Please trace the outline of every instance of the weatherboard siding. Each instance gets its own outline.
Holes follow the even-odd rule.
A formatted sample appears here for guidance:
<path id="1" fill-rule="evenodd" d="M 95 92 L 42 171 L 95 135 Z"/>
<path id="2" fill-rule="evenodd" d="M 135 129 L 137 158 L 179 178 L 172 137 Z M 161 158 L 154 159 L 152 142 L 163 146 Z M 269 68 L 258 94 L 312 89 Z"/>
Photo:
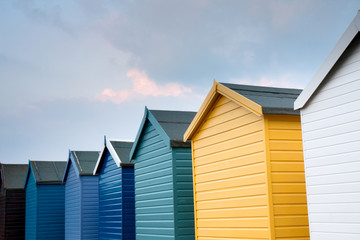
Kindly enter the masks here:
<path id="1" fill-rule="evenodd" d="M 305 179 L 302 142 L 300 116 L 288 115 L 266 115 L 265 120 L 266 121 L 270 162 L 272 184 L 271 188 L 274 217 L 275 239 L 286 239 L 290 238 L 295 240 L 300 239 L 309 239 L 309 233 L 307 207 Z"/>
<path id="2" fill-rule="evenodd" d="M 38 190 L 37 194 L 38 194 L 37 202 L 38 206 L 37 213 L 37 226 L 38 230 L 36 239 L 41 240 L 46 240 L 50 239 L 55 240 L 59 239 L 64 239 L 65 235 L 65 189 L 64 185 L 41 185 L 41 184 L 37 186 Z"/>
<path id="3" fill-rule="evenodd" d="M 192 161 L 191 148 L 173 148 L 174 170 L 174 195 L 175 216 L 176 230 L 175 228 L 176 239 L 195 239 L 194 224 L 194 216 L 193 193 L 192 168 Z"/>
<path id="4" fill-rule="evenodd" d="M 269 239 L 269 213 L 267 192 L 266 165 L 265 161 L 266 157 L 264 139 L 264 119 L 224 97 L 220 97 L 200 127 L 192 141 L 193 146 L 194 186 L 196 233 L 197 240 L 224 239 Z"/>
<path id="5" fill-rule="evenodd" d="M 301 111 L 305 163 L 306 169 L 306 180 L 309 209 L 310 235 L 312 240 L 325 239 L 329 240 L 340 239 L 355 240 L 360 238 L 360 212 L 355 209 L 360 209 L 360 88 L 360 50 L 359 37 L 357 37 L 336 64 L 322 84 L 317 90 L 312 98 Z"/>
<path id="6" fill-rule="evenodd" d="M 71 240 L 74 239 L 81 239 L 81 223 L 82 225 L 81 218 L 81 186 L 80 179 L 73 166 L 70 159 L 68 173 L 65 186 L 65 239 Z"/>
<path id="7" fill-rule="evenodd" d="M 37 212 L 38 208 L 37 199 L 37 189 L 36 182 L 34 177 L 31 173 L 28 178 L 26 187 L 25 191 L 26 191 L 26 204 L 25 217 L 25 239 L 30 240 L 36 240 L 37 238 Z"/>
<path id="8" fill-rule="evenodd" d="M 92 240 L 98 239 L 99 229 L 98 231 L 99 225 L 99 180 L 98 176 L 81 176 L 81 195 L 82 193 L 81 200 L 81 214 L 82 220 L 81 218 L 82 223 L 81 232 L 82 239 L 86 240 L 94 239 Z"/>
<path id="9" fill-rule="evenodd" d="M 171 149 L 163 140 L 159 134 L 148 120 L 145 126 L 138 146 L 135 155 L 135 195 L 136 217 L 136 239 L 149 240 L 175 239 L 175 234 L 173 188 L 173 166 Z"/>
<path id="10" fill-rule="evenodd" d="M 104 162 L 99 175 L 99 239 L 122 239 L 122 217 L 123 213 L 122 204 L 122 168 L 117 166 L 108 150 L 105 156 Z"/>
<path id="11" fill-rule="evenodd" d="M 122 224 L 123 230 L 123 239 L 131 240 L 135 239 L 135 200 L 134 177 L 134 168 L 132 167 L 122 167 L 122 192 L 123 214 L 123 220 Z"/>

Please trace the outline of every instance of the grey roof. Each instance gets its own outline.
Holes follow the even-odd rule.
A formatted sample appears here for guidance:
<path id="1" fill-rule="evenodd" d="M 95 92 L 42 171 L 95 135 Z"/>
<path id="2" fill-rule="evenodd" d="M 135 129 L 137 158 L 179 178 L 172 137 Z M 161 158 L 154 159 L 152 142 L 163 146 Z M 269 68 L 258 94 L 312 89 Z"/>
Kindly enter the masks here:
<path id="1" fill-rule="evenodd" d="M 96 151 L 71 151 L 71 154 L 74 156 L 77 167 L 80 173 L 80 175 L 93 175 L 93 172 L 97 162 L 100 152 Z"/>
<path id="2" fill-rule="evenodd" d="M 34 176 L 38 184 L 62 184 L 62 178 L 64 175 L 65 170 L 67 162 L 65 161 L 36 161 L 30 160 L 31 168 L 32 166 Z"/>
<path id="3" fill-rule="evenodd" d="M 3 183 L 3 185 L 5 189 L 22 189 L 24 188 L 24 184 L 26 177 L 28 166 L 27 164 L 1 164 L 1 172 Z"/>
<path id="4" fill-rule="evenodd" d="M 120 158 L 121 162 L 122 165 L 131 164 L 129 156 L 133 143 L 133 142 L 118 141 L 110 140 L 110 142 L 119 158 Z"/>
<path id="5" fill-rule="evenodd" d="M 264 114 L 281 114 L 298 115 L 301 113 L 297 110 L 293 110 L 294 102 L 299 95 L 303 91 L 300 89 L 276 88 L 270 87 L 266 87 L 243 85 L 224 83 L 220 83 L 223 85 L 242 95 L 247 98 L 261 106 Z"/>
<path id="6" fill-rule="evenodd" d="M 179 147 L 184 146 L 189 146 L 190 141 L 183 143 L 183 136 L 185 132 L 195 116 L 196 112 L 182 111 L 178 111 L 156 110 L 149 110 L 159 123 L 169 137 L 171 142 L 171 146 Z"/>

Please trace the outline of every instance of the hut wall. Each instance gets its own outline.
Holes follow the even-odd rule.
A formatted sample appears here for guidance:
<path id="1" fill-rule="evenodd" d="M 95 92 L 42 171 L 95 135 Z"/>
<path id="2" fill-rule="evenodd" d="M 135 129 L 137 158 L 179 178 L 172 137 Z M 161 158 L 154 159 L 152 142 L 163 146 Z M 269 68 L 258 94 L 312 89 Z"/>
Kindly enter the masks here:
<path id="1" fill-rule="evenodd" d="M 99 239 L 122 239 L 122 217 L 123 213 L 122 204 L 122 178 L 121 180 L 122 173 L 122 169 L 117 166 L 110 153 L 107 151 L 103 164 L 100 171 L 99 178 Z"/>
<path id="2" fill-rule="evenodd" d="M 82 195 L 81 199 L 82 209 L 82 229 L 81 227 L 82 235 L 82 239 L 88 240 L 93 239 L 98 239 L 99 215 L 99 180 L 98 176 L 81 176 L 81 186 L 82 192 L 81 190 Z"/>
<path id="3" fill-rule="evenodd" d="M 81 223 L 82 225 L 81 216 L 81 184 L 80 179 L 74 168 L 74 166 L 70 160 L 69 164 L 70 164 L 67 175 L 65 187 L 65 239 L 73 240 L 76 239 L 81 239 Z"/>
<path id="4" fill-rule="evenodd" d="M 55 240 L 63 240 L 65 236 L 64 231 L 65 233 L 65 189 L 64 185 L 38 185 L 38 203 L 37 215 L 38 213 L 37 226 L 38 230 L 37 237 L 38 240 L 46 240 L 50 239 Z"/>
<path id="5" fill-rule="evenodd" d="M 197 239 L 213 239 L 217 238 L 242 239 L 269 239 L 270 235 L 269 228 L 270 224 L 269 217 L 267 177 L 264 124 L 264 119 L 224 97 L 220 97 L 202 124 L 192 140 L 193 158 L 194 187 L 196 230 Z"/>
<path id="6" fill-rule="evenodd" d="M 132 240 L 136 239 L 135 238 L 135 200 L 134 177 L 134 168 L 132 167 L 122 167 L 122 197 L 123 215 L 124 217 L 122 222 L 123 232 L 123 239 Z"/>
<path id="7" fill-rule="evenodd" d="M 6 198 L 5 229 L 5 239 L 25 239 L 25 191 L 22 189 L 10 189 L 6 191 Z"/>
<path id="8" fill-rule="evenodd" d="M 309 233 L 306 192 L 301 129 L 300 116 L 290 115 L 266 115 L 265 119 L 267 140 L 268 144 L 268 158 L 270 162 L 271 175 L 270 176 L 272 184 L 270 191 L 272 198 L 274 221 L 274 227 L 275 239 L 282 239 L 286 238 L 297 239 L 309 239 Z"/>
<path id="9" fill-rule="evenodd" d="M 360 39 L 359 34 L 348 47 L 312 97 L 301 111 L 307 192 L 309 208 L 310 236 L 312 240 L 325 239 L 331 240 L 336 239 L 346 239 L 351 240 L 360 239 L 360 212 L 353 210 L 360 208 L 360 133 Z"/>
<path id="10" fill-rule="evenodd" d="M 192 161 L 191 148 L 173 148 L 173 153 L 174 165 L 173 176 L 175 185 L 174 188 L 174 196 L 175 218 L 176 230 L 175 228 L 176 239 L 195 239 L 194 222 L 194 209 L 193 192 L 192 169 Z"/>
<path id="11" fill-rule="evenodd" d="M 25 190 L 26 192 L 26 204 L 25 231 L 25 239 L 30 240 L 36 240 L 37 238 L 37 225 L 38 223 L 37 218 L 38 206 L 37 202 L 38 200 L 37 191 L 37 187 L 36 182 L 34 177 L 31 173 L 28 178 L 28 180 L 27 185 Z"/>
<path id="12" fill-rule="evenodd" d="M 173 183 L 173 176 L 172 153 L 171 149 L 151 123 L 147 120 L 145 124 L 144 129 L 135 154 L 135 194 L 136 216 L 136 238 L 147 240 L 170 239 L 175 239 L 174 206 Z"/>

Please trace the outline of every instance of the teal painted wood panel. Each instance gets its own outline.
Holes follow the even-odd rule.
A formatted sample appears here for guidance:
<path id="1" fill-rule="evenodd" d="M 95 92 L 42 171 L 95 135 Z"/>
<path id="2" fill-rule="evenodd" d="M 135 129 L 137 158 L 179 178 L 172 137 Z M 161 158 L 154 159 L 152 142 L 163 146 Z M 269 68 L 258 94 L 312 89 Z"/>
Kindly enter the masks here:
<path id="1" fill-rule="evenodd" d="M 135 196 L 136 218 L 136 238 L 146 240 L 175 239 L 173 188 L 172 155 L 171 148 L 167 145 L 151 123 L 148 120 L 145 124 L 139 144 L 135 154 Z"/>
<path id="2" fill-rule="evenodd" d="M 37 193 L 36 182 L 34 176 L 30 173 L 29 178 L 26 187 L 26 204 L 25 217 L 25 239 L 30 240 L 36 240 L 37 238 Z"/>
<path id="3" fill-rule="evenodd" d="M 194 216 L 193 191 L 192 164 L 191 148 L 173 148 L 174 168 L 174 191 L 175 213 L 176 235 L 177 240 L 185 240 L 195 239 Z"/>

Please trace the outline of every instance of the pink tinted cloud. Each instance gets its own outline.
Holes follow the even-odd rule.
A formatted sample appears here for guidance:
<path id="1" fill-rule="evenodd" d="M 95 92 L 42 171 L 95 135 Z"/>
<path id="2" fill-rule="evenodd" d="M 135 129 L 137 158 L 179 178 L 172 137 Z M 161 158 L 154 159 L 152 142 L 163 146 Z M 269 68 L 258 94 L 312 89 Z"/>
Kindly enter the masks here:
<path id="1" fill-rule="evenodd" d="M 142 96 L 171 96 L 175 97 L 187 93 L 191 93 L 192 91 L 191 89 L 180 84 L 176 83 L 168 83 L 162 86 L 157 84 L 157 83 L 149 78 L 145 72 L 137 69 L 131 69 L 126 73 L 126 77 L 132 80 L 133 86 L 131 90 L 125 90 L 115 91 L 109 88 L 103 90 L 96 98 L 101 101 L 110 101 L 115 103 L 120 104 L 131 99 Z"/>

